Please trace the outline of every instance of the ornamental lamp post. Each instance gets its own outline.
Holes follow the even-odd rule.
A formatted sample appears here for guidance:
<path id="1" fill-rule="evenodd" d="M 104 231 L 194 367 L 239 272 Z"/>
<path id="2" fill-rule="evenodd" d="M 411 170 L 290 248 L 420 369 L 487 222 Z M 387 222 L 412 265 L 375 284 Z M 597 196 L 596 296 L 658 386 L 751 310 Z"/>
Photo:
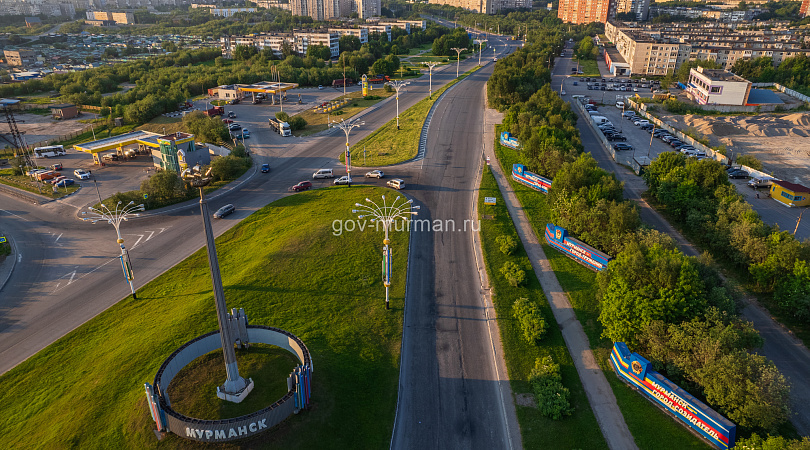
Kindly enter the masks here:
<path id="1" fill-rule="evenodd" d="M 145 208 L 143 204 L 137 205 L 132 201 L 122 207 L 122 202 L 118 201 L 113 210 L 109 209 L 106 205 L 100 202 L 100 206 L 97 208 L 89 207 L 91 213 L 82 212 L 82 220 L 94 223 L 101 221 L 105 221 L 113 225 L 117 234 L 117 241 L 121 250 L 121 254 L 119 257 L 126 280 L 130 288 L 133 299 L 137 299 L 133 283 L 134 278 L 131 261 L 127 250 L 124 245 L 124 240 L 121 235 L 120 230 L 120 225 L 122 221 L 127 221 L 129 217 L 137 217 Z"/>
<path id="2" fill-rule="evenodd" d="M 466 49 L 458 48 L 454 48 L 456 47 L 450 49 L 453 50 L 457 52 L 457 78 L 459 77 L 459 73 L 460 57 L 460 53 Z"/>
<path id="3" fill-rule="evenodd" d="M 351 159 L 349 143 L 349 134 L 353 128 L 365 125 L 365 121 L 360 121 L 356 119 L 350 119 L 348 120 L 341 120 L 341 122 L 336 122 L 338 121 L 331 122 L 331 125 L 336 127 L 340 129 L 345 133 L 346 139 L 346 143 L 345 158 L 347 175 L 351 180 L 350 171 L 351 164 Z"/>
<path id="4" fill-rule="evenodd" d="M 199 188 L 200 194 L 200 205 L 206 240 L 206 244 L 210 273 L 212 279 L 217 317 L 226 369 L 226 380 L 222 386 L 217 387 L 217 396 L 222 399 L 238 403 L 242 401 L 252 390 L 254 386 L 252 379 L 246 380 L 240 376 L 236 360 L 234 346 L 235 342 L 233 322 L 234 319 L 227 311 L 214 237 L 211 224 L 209 211 L 203 188 L 209 184 L 212 180 L 210 167 L 206 173 L 202 174 L 200 166 L 196 165 L 192 168 L 183 171 L 182 178 L 190 183 L 194 187 Z"/>
<path id="5" fill-rule="evenodd" d="M 398 102 L 400 91 L 404 91 L 405 86 L 409 85 L 411 81 L 398 80 L 394 80 L 386 83 L 386 84 L 391 86 L 395 89 L 396 93 L 397 117 L 396 115 L 397 121 L 397 130 L 401 129 L 400 128 L 399 121 L 399 106 Z"/>
<path id="6" fill-rule="evenodd" d="M 382 195 L 382 204 L 378 205 L 368 198 L 365 199 L 366 204 L 354 203 L 357 208 L 352 210 L 353 215 L 359 213 L 358 219 L 363 219 L 369 217 L 372 222 L 376 221 L 382 224 L 385 234 L 382 251 L 383 258 L 382 263 L 382 277 L 385 288 L 385 309 L 389 311 L 389 290 L 391 283 L 392 261 L 392 251 L 388 233 L 393 222 L 397 219 L 401 219 L 406 220 L 409 216 L 418 214 L 419 206 L 412 206 L 413 200 L 409 199 L 406 201 L 399 202 L 401 197 L 397 196 L 396 198 L 390 205 L 386 203 L 385 195 Z"/>
<path id="7" fill-rule="evenodd" d="M 435 66 L 439 64 L 438 62 L 430 62 L 425 64 L 430 68 L 429 73 L 429 99 L 432 98 L 432 71 Z"/>

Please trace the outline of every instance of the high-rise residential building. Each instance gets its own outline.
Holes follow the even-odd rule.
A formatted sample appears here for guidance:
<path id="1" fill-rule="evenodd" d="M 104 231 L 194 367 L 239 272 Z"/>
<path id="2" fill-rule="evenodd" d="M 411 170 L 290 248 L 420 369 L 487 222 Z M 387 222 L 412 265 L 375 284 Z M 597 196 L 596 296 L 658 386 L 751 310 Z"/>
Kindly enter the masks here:
<path id="1" fill-rule="evenodd" d="M 649 15 L 649 8 L 650 0 L 617 0 L 616 5 L 616 13 L 633 13 L 637 21 L 644 21 L 648 19 Z"/>
<path id="2" fill-rule="evenodd" d="M 803 17 L 807 17 L 810 12 L 810 11 L 808 11 L 810 8 L 810 0 L 803 0 L 801 5 L 800 8 L 800 16 Z"/>
<path id="3" fill-rule="evenodd" d="M 348 17 L 356 6 L 357 11 L 361 18 L 363 18 L 359 4 L 362 0 L 290 0 L 289 9 L 293 15 L 308 16 L 316 20 L 320 21 L 333 18 Z M 380 0 L 376 0 L 377 4 L 376 15 L 380 15 Z"/>
<path id="4" fill-rule="evenodd" d="M 560 0 L 558 8 L 558 17 L 565 22 L 577 24 L 585 24 L 595 22 L 605 23 L 615 14 L 615 0 Z"/>
<path id="5" fill-rule="evenodd" d="M 471 11 L 479 13 L 493 14 L 503 9 L 531 8 L 533 3 L 529 0 L 429 0 L 428 2 L 432 4 L 437 4 L 448 5 L 462 8 Z"/>
<path id="6" fill-rule="evenodd" d="M 355 8 L 360 18 L 364 19 L 381 16 L 381 0 L 354 0 Z"/>

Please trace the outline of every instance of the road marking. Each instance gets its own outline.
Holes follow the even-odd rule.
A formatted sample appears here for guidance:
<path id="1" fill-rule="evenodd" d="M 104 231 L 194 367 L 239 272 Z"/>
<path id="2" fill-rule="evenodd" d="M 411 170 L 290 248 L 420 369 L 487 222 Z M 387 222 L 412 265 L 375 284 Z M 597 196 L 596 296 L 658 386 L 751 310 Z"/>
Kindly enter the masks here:
<path id="1" fill-rule="evenodd" d="M 150 233 L 150 235 L 146 238 L 145 242 L 147 242 L 151 239 L 155 232 L 153 231 L 144 231 Z"/>
<path id="2" fill-rule="evenodd" d="M 20 253 L 18 253 L 18 263 L 21 262 L 22 258 L 22 254 Z"/>
<path id="3" fill-rule="evenodd" d="M 144 235 L 129 234 L 127 235 L 138 236 L 138 239 L 132 247 L 130 247 L 131 250 L 135 248 L 140 242 L 144 236 Z"/>
<path id="4" fill-rule="evenodd" d="M 64 233 L 60 233 L 59 236 L 56 237 L 55 243 L 58 243 L 59 240 L 63 234 Z"/>
<path id="5" fill-rule="evenodd" d="M 0 209 L 0 211 L 2 211 L 13 216 L 23 220 L 27 220 L 26 219 L 22 217 L 7 210 Z"/>

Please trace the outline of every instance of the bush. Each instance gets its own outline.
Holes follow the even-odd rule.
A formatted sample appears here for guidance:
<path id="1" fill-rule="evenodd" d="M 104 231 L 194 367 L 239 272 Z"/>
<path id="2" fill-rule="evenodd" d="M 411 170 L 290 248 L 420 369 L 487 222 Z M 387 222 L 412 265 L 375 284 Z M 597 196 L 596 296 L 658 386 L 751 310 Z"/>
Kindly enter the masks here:
<path id="1" fill-rule="evenodd" d="M 159 171 L 146 180 L 141 183 L 141 192 L 149 195 L 149 199 L 155 201 L 163 203 L 168 203 L 177 198 L 187 197 L 189 193 L 184 183 L 179 177 L 177 173 L 173 171 Z"/>
<path id="2" fill-rule="evenodd" d="M 513 287 L 519 286 L 525 282 L 526 276 L 525 271 L 521 269 L 519 265 L 511 261 L 507 261 L 502 267 L 501 272 Z"/>
<path id="3" fill-rule="evenodd" d="M 737 163 L 751 168 L 757 170 L 761 171 L 763 168 L 762 164 L 755 156 L 751 155 L 742 155 L 737 158 Z"/>
<path id="4" fill-rule="evenodd" d="M 518 245 L 516 240 L 513 236 L 509 235 L 502 235 L 495 240 L 500 247 L 500 251 L 506 255 L 510 255 L 516 250 Z"/>
<path id="5" fill-rule="evenodd" d="M 14 158 L 9 161 L 14 175 L 23 175 L 23 167 L 26 163 L 25 159 L 21 156 L 17 156 L 19 157 Z"/>
<path id="6" fill-rule="evenodd" d="M 299 116 L 296 116 L 291 118 L 287 121 L 290 126 L 290 129 L 293 131 L 299 130 L 304 128 L 307 124 L 306 120 Z"/>
<path id="7" fill-rule="evenodd" d="M 290 122 L 290 115 L 284 112 L 276 112 L 275 115 L 276 119 L 280 120 L 284 122 Z"/>
<path id="8" fill-rule="evenodd" d="M 535 303 L 526 298 L 520 298 L 514 302 L 513 307 L 514 316 L 518 321 L 523 332 L 524 336 L 528 343 L 535 344 L 542 338 L 546 331 L 547 327 L 541 312 Z"/>
<path id="9" fill-rule="evenodd" d="M 383 86 L 383 88 L 386 93 L 391 93 L 394 91 L 393 87 L 387 84 Z"/>
<path id="10" fill-rule="evenodd" d="M 214 181 L 228 181 L 236 178 L 250 166 L 251 162 L 249 158 L 241 158 L 233 155 L 229 155 L 224 157 L 218 158 L 212 161 L 211 167 L 212 169 L 212 177 Z"/>
<path id="11" fill-rule="evenodd" d="M 569 401 L 570 392 L 562 385 L 562 381 L 558 364 L 554 363 L 550 356 L 536 359 L 535 366 L 530 373 L 529 380 L 535 394 L 537 400 L 540 413 L 545 416 L 554 420 L 558 420 L 567 415 L 570 415 L 573 411 Z"/>

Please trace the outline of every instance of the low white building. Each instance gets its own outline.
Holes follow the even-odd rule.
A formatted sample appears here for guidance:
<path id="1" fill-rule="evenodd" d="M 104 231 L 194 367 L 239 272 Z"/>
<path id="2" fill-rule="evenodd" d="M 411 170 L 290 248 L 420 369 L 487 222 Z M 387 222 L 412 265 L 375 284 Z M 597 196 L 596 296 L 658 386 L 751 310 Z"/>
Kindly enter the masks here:
<path id="1" fill-rule="evenodd" d="M 691 68 L 686 94 L 694 101 L 702 105 L 746 105 L 752 86 L 751 82 L 728 71 L 715 69 L 706 69 L 702 67 Z"/>
<path id="2" fill-rule="evenodd" d="M 348 35 L 357 36 L 361 43 L 362 44 L 368 43 L 368 38 L 369 30 L 366 28 L 329 28 L 329 33 L 337 33 L 341 36 Z"/>
<path id="3" fill-rule="evenodd" d="M 254 8 L 213 8 L 209 10 L 213 15 L 226 18 L 242 12 L 254 12 L 257 10 Z"/>
<path id="4" fill-rule="evenodd" d="M 339 46 L 340 33 L 330 31 L 325 32 L 319 31 L 294 31 L 295 41 L 295 51 L 302 55 L 306 55 L 308 47 L 311 45 L 322 45 L 330 49 L 331 58 L 336 58 L 340 55 Z"/>

